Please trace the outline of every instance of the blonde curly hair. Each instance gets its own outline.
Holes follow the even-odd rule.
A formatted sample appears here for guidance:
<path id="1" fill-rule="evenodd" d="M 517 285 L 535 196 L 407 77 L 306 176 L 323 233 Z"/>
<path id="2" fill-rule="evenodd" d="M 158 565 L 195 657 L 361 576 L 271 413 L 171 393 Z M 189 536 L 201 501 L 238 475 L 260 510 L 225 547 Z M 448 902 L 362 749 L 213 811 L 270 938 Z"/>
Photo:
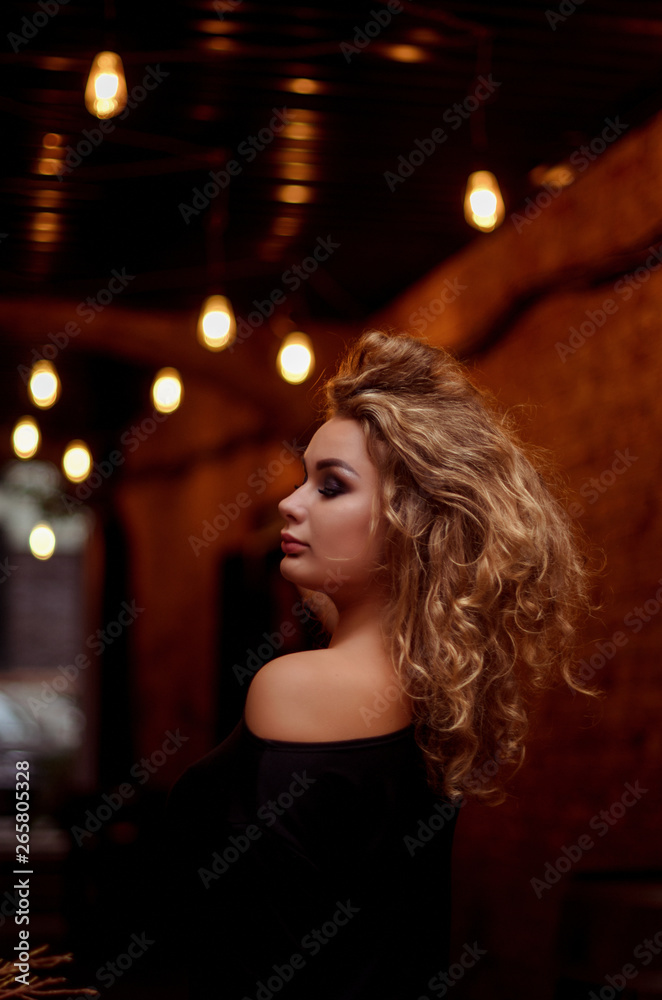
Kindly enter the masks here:
<path id="1" fill-rule="evenodd" d="M 373 517 L 372 531 L 381 517 L 386 519 L 385 562 L 379 569 L 387 578 L 389 597 L 383 612 L 382 630 L 402 688 L 412 699 L 416 739 L 424 755 L 430 787 L 453 800 L 467 794 L 495 803 L 505 798 L 494 773 L 506 762 L 518 767 L 523 759 L 531 694 L 561 678 L 574 690 L 590 693 L 573 674 L 573 647 L 579 619 L 590 610 L 587 561 L 574 524 L 533 463 L 541 465 L 542 452 L 520 443 L 511 417 L 500 413 L 489 395 L 472 384 L 466 369 L 447 352 L 404 333 L 365 332 L 350 348 L 335 373 L 323 386 L 326 419 L 336 416 L 355 419 L 364 431 L 368 453 L 380 473 L 381 510 Z"/>

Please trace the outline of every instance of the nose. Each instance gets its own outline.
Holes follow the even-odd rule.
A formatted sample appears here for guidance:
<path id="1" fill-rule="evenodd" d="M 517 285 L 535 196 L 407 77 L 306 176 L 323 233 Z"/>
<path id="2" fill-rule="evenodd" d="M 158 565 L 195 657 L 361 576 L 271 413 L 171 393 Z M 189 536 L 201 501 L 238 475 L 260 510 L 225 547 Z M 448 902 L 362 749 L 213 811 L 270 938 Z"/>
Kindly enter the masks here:
<path id="1" fill-rule="evenodd" d="M 302 497 L 300 495 L 300 490 L 294 489 L 290 494 L 279 502 L 278 507 L 279 514 L 286 520 L 301 520 Z"/>

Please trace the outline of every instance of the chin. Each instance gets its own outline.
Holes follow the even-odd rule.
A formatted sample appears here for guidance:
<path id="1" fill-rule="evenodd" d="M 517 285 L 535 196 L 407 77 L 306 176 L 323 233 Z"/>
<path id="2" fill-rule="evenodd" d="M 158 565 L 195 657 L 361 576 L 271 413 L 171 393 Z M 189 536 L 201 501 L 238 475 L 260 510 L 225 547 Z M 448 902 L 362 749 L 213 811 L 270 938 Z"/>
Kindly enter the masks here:
<path id="1" fill-rule="evenodd" d="M 294 583 L 297 587 L 313 591 L 324 591 L 324 579 L 321 582 L 317 574 L 313 575 L 310 571 L 310 567 L 304 567 L 297 565 L 299 561 L 297 556 L 286 556 L 281 560 L 280 567 L 280 571 L 282 576 Z"/>
<path id="2" fill-rule="evenodd" d="M 284 555 L 280 564 L 280 571 L 283 576 L 288 577 L 292 573 L 297 577 L 297 583 L 303 582 L 300 579 L 301 573 L 297 572 L 296 565 L 298 558 L 296 555 Z"/>

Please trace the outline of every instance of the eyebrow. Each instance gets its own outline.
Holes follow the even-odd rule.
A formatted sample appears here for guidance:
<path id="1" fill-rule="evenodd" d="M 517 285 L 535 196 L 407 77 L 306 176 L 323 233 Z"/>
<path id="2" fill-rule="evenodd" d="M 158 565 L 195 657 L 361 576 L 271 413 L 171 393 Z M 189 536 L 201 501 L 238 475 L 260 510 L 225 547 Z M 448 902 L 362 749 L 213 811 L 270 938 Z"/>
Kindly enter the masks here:
<path id="1" fill-rule="evenodd" d="M 325 468 L 334 467 L 341 468 L 357 478 L 361 478 L 360 476 L 353 467 L 343 460 L 335 458 L 319 459 L 316 464 L 316 468 L 318 471 Z M 300 457 L 302 464 L 306 470 L 306 463 L 303 454 Z"/>

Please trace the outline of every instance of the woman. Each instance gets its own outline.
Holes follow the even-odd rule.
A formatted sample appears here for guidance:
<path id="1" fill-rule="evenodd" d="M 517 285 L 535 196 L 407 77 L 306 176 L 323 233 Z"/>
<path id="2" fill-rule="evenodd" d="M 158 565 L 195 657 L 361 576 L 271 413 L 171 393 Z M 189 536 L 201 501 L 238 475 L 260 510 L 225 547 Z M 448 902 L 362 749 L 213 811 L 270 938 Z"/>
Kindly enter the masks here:
<path id="1" fill-rule="evenodd" d="M 442 982 L 448 960 L 450 855 L 457 810 L 467 795 L 497 800 L 505 765 L 521 762 L 529 695 L 556 675 L 581 691 L 570 670 L 576 615 L 587 606 L 585 565 L 573 539 L 573 526 L 525 454 L 513 431 L 448 354 L 415 338 L 372 331 L 359 338 L 326 386 L 326 417 L 304 452 L 304 481 L 278 506 L 284 522 L 282 575 L 302 589 L 331 599 L 335 622 L 329 648 L 281 656 L 262 667 L 250 684 L 243 719 L 223 744 L 184 774 L 171 793 L 170 812 L 191 941 L 193 996 L 259 1000 L 280 996 L 336 1000 L 418 1000 Z"/>

